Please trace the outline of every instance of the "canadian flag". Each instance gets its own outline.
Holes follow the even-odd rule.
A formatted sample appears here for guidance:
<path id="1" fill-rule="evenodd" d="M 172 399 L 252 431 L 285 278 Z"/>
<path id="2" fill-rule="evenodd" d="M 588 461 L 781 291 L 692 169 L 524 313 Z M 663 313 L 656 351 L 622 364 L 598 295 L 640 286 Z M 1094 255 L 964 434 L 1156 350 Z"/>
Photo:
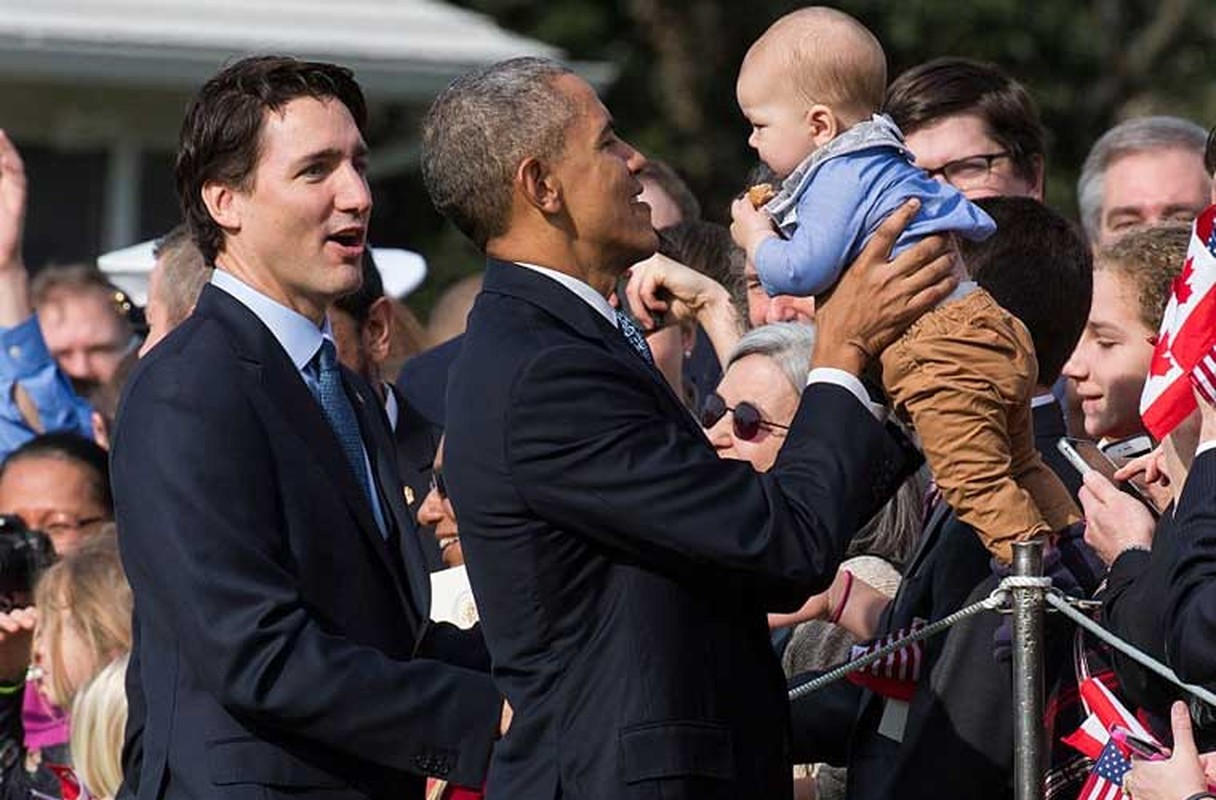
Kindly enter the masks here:
<path id="1" fill-rule="evenodd" d="M 1192 385 L 1210 401 L 1216 402 L 1216 309 L 1216 206 L 1210 206 L 1199 215 L 1193 226 L 1187 257 L 1181 273 L 1174 280 L 1170 299 L 1165 312 L 1142 395 L 1140 410 L 1145 426 L 1157 439 L 1161 439 L 1196 408 Z"/>
<path id="2" fill-rule="evenodd" d="M 1140 738 L 1156 743 L 1156 739 L 1116 697 L 1100 679 L 1093 677 L 1083 680 L 1079 687 L 1084 706 L 1090 713 L 1080 728 L 1062 741 L 1092 759 L 1098 759 L 1110 737 L 1110 730 L 1117 726 L 1123 727 Z"/>

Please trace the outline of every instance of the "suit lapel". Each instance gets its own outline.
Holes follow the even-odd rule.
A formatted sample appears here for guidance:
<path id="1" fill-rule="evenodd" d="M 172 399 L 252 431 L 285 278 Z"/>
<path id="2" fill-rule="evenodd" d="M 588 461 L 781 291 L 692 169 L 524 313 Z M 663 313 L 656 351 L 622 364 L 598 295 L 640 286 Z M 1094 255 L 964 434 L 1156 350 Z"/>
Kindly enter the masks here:
<path id="1" fill-rule="evenodd" d="M 352 400 L 372 467 L 387 523 L 395 527 L 400 539 L 399 568 L 403 567 L 413 607 L 422 618 L 429 614 L 430 598 L 429 574 L 413 520 L 402 494 L 400 475 L 387 420 L 377 397 L 365 383 L 355 379 L 343 368 L 347 388 Z"/>
<path id="2" fill-rule="evenodd" d="M 237 352 L 252 377 L 282 418 L 294 431 L 315 462 L 337 490 L 360 531 L 369 541 L 401 590 L 400 572 L 390 561 L 391 555 L 368 504 L 363 489 L 358 483 L 333 430 L 323 412 L 292 362 L 268 328 L 244 305 L 223 291 L 208 285 L 200 297 L 197 311 L 212 314 L 232 331 Z M 370 459 L 379 448 L 368 445 L 367 429 L 359 410 L 367 401 L 356 392 L 351 392 L 346 381 L 349 395 L 358 417 Z"/>

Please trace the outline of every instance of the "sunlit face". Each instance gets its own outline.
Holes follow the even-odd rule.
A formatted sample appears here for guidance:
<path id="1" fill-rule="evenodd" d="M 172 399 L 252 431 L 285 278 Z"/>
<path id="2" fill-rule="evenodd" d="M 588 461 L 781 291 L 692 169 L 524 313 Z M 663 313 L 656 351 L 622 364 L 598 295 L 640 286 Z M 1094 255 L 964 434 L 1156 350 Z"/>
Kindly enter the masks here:
<path id="1" fill-rule="evenodd" d="M 747 54 L 736 85 L 737 101 L 744 116 L 753 128 L 747 143 L 757 152 L 759 158 L 780 178 L 788 177 L 817 147 L 808 118 L 809 107 L 797 91 L 791 91 L 778 59 L 763 50 Z"/>
<path id="2" fill-rule="evenodd" d="M 1127 279 L 1109 270 L 1096 270 L 1093 277 L 1093 300 L 1088 321 L 1075 351 L 1063 368 L 1063 374 L 1075 382 L 1077 396 L 1080 401 L 1086 435 L 1096 438 L 1122 438 L 1140 433 L 1144 431 L 1139 413 L 1139 402 L 1153 352 L 1151 341 L 1156 332 L 1143 324 L 1135 290 Z"/>
<path id="3" fill-rule="evenodd" d="M 57 554 L 62 556 L 75 550 L 85 538 L 98 532 L 110 517 L 108 510 L 96 499 L 94 487 L 86 468 L 76 463 L 54 457 L 28 456 L 13 460 L 6 467 L 0 482 L 0 513 L 18 515 L 29 528 L 46 532 Z"/>
<path id="4" fill-rule="evenodd" d="M 770 358 L 754 354 L 738 360 L 729 367 L 718 386 L 717 392 L 732 409 L 745 400 L 756 407 L 764 420 L 788 426 L 797 410 L 800 394 Z M 720 457 L 748 461 L 758 471 L 767 471 L 774 463 L 787 431 L 761 424 L 758 434 L 751 440 L 740 439 L 734 431 L 733 414 L 729 411 L 706 433 Z"/>
<path id="5" fill-rule="evenodd" d="M 753 328 L 776 322 L 797 322 L 810 325 L 815 319 L 815 300 L 813 296 L 799 297 L 788 295 L 769 296 L 764 290 L 754 264 L 749 258 L 745 260 L 745 284 L 749 323 Z"/>
<path id="6" fill-rule="evenodd" d="M 48 349 L 64 373 L 79 386 L 99 386 L 110 381 L 132 345 L 131 329 L 120 316 L 110 292 L 100 288 L 79 291 L 55 290 L 38 309 L 39 324 Z"/>
<path id="7" fill-rule="evenodd" d="M 1043 200 L 1042 165 L 1038 165 L 1037 175 L 1030 179 L 1019 174 L 1005 148 L 992 138 L 982 118 L 978 115 L 965 113 L 943 117 L 913 132 L 904 134 L 906 145 L 915 157 L 915 165 L 933 174 L 936 179 L 947 182 L 940 170 L 948 164 L 958 164 L 979 156 L 1003 155 L 990 161 L 990 167 L 982 174 L 956 182 L 956 187 L 971 199 L 995 196 L 1023 196 Z"/>
<path id="8" fill-rule="evenodd" d="M 433 533 L 437 540 L 441 551 L 441 557 L 446 567 L 461 566 L 464 562 L 455 513 L 450 500 L 445 491 L 441 492 L 444 442 L 441 438 L 433 464 L 433 474 L 439 476 L 438 480 L 433 478 L 431 487 L 419 507 L 416 518 L 421 526 L 433 526 Z"/>
<path id="9" fill-rule="evenodd" d="M 231 190 L 231 219 L 217 264 L 231 269 L 277 301 L 318 322 L 333 299 L 357 289 L 361 282 L 363 254 L 372 202 L 366 178 L 366 145 L 348 109 L 339 100 L 304 97 L 292 100 L 278 112 L 265 112 L 259 159 L 248 188 Z"/>
<path id="10" fill-rule="evenodd" d="M 554 86 L 568 96 L 574 107 L 574 119 L 566 131 L 563 153 L 552 169 L 561 185 L 563 205 L 574 240 L 573 245 L 587 263 L 606 272 L 617 274 L 654 253 L 658 246 L 658 237 L 652 224 L 650 207 L 639 199 L 643 186 L 637 175 L 647 162 L 642 155 L 615 133 L 610 116 L 591 87 L 582 79 L 572 75 L 564 75 L 554 80 Z"/>
<path id="11" fill-rule="evenodd" d="M 1201 153 L 1178 149 L 1139 151 L 1121 156 L 1110 163 L 1103 179 L 1098 245 L 1108 245 L 1131 230 L 1169 221 L 1190 223 L 1207 204 L 1211 196 L 1211 181 L 1206 172 Z"/>

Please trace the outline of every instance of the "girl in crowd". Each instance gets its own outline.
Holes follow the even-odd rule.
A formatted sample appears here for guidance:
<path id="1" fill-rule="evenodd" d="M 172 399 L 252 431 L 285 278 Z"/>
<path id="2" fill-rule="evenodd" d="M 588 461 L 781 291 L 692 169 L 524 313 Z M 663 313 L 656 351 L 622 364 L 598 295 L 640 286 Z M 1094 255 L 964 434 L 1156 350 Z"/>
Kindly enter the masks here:
<path id="1" fill-rule="evenodd" d="M 132 598 L 118 556 L 116 538 L 111 525 L 46 570 L 35 587 L 34 606 L 0 613 L 0 755 L 0 798 L 61 797 L 60 778 L 71 781 L 67 748 L 54 747 L 43 750 L 27 747 L 21 712 L 25 677 L 32 653 L 39 692 L 55 707 L 70 710 L 77 695 L 106 664 L 130 650 Z M 94 796 L 102 796 L 110 787 L 92 787 Z"/>

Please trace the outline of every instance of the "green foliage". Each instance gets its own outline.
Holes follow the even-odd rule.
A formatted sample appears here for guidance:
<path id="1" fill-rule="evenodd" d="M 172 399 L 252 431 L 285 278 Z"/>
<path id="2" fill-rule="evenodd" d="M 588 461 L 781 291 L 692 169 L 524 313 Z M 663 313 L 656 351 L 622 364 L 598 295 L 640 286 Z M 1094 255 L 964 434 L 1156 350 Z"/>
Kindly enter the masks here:
<path id="1" fill-rule="evenodd" d="M 917 63 L 942 55 L 962 55 L 995 61 L 1028 86 L 1039 103 L 1049 134 L 1049 203 L 1075 217 L 1074 183 L 1086 151 L 1099 134 L 1124 115 L 1171 112 L 1206 124 L 1216 121 L 1216 89 L 1208 79 L 1207 52 L 1216 42 L 1216 24 L 1207 4 L 1192 0 L 904 0 L 849 0 L 835 4 L 862 20 L 885 43 L 892 76 Z M 616 82 L 601 91 L 623 135 L 647 154 L 664 158 L 681 172 L 701 198 L 708 218 L 724 220 L 729 198 L 740 190 L 753 158 L 746 144 L 747 130 L 733 98 L 736 73 L 747 47 L 775 18 L 804 4 L 779 0 L 481 0 L 456 0 L 456 4 L 490 15 L 507 28 L 563 48 L 574 61 L 608 61 L 619 71 Z"/>

